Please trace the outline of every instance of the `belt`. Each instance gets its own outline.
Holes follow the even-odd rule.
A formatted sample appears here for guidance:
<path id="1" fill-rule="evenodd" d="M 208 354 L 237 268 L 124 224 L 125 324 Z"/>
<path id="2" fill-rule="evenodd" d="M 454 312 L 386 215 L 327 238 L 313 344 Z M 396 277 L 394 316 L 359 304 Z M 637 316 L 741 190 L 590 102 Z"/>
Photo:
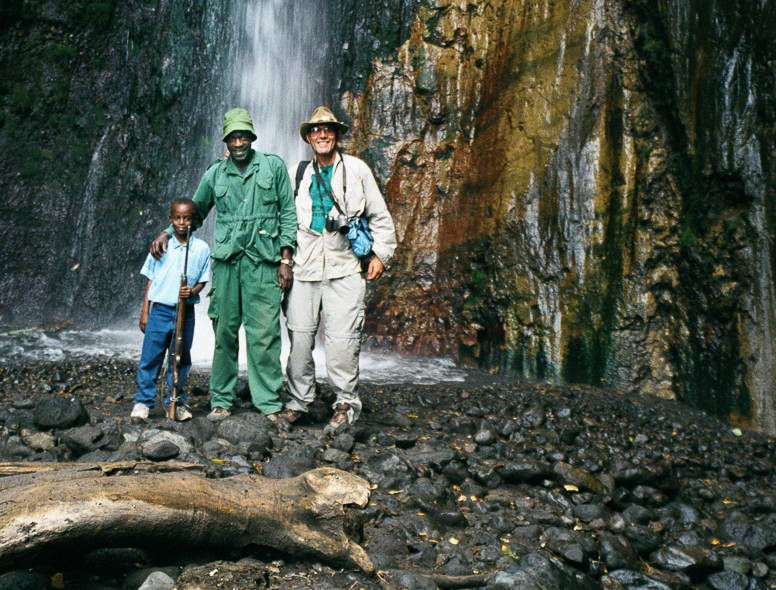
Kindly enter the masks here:
<path id="1" fill-rule="evenodd" d="M 157 307 L 166 309 L 171 310 L 175 310 L 177 309 L 177 305 L 169 305 L 157 302 L 151 302 L 150 306 L 152 309 Z M 186 304 L 186 309 L 192 308 L 196 305 L 194 304 Z"/>

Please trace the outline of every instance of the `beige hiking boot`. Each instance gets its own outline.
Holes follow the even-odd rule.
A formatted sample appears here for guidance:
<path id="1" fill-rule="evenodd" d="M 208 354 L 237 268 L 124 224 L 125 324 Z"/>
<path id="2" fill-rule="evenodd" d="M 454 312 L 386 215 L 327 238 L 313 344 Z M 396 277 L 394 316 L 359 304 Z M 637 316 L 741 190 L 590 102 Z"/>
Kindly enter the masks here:
<path id="1" fill-rule="evenodd" d="M 348 423 L 348 412 L 350 408 L 349 404 L 343 403 L 339 403 L 334 406 L 335 411 L 334 415 L 327 426 L 324 429 L 324 433 L 334 436 L 338 428 L 342 425 Z"/>
<path id="2" fill-rule="evenodd" d="M 208 414 L 207 419 L 212 422 L 219 422 L 223 420 L 231 415 L 230 411 L 224 408 L 220 407 L 216 407 Z"/>

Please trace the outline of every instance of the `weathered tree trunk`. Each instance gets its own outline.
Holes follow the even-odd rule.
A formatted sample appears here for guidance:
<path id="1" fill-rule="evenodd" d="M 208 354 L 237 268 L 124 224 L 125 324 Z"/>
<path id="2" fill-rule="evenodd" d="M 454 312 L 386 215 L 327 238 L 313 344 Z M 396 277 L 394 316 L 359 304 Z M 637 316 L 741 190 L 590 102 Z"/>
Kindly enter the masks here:
<path id="1" fill-rule="evenodd" d="M 48 463 L 42 462 L 0 462 L 0 493 L 6 489 L 28 485 L 39 485 L 46 483 L 96 478 L 122 474 L 135 474 L 139 472 L 162 473 L 190 471 L 204 473 L 205 467 L 198 464 L 169 461 L 160 463 L 148 461 L 125 461 L 121 462 Z"/>
<path id="2" fill-rule="evenodd" d="M 44 552 L 112 546 L 194 546 L 239 548 L 254 544 L 273 547 L 294 555 L 308 555 L 346 565 L 354 565 L 369 573 L 375 570 L 364 549 L 348 536 L 345 505 L 365 506 L 370 496 L 369 483 L 357 476 L 331 468 L 316 469 L 293 479 L 277 480 L 250 475 L 213 480 L 194 473 L 143 473 L 120 475 L 128 466 L 115 470 L 104 464 L 86 471 L 83 467 L 2 478 L 0 488 L 0 570 L 31 562 Z"/>

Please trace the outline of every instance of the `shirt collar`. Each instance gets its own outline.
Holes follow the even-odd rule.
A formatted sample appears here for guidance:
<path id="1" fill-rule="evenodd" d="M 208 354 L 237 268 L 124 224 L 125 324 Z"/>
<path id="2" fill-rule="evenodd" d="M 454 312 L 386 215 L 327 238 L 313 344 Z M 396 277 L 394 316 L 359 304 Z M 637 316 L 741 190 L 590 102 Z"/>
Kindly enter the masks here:
<path id="1" fill-rule="evenodd" d="M 172 240 L 173 244 L 173 248 L 185 248 L 186 246 L 180 243 L 175 235 L 173 235 Z M 189 245 L 190 247 L 193 239 L 193 237 L 191 234 L 189 237 Z"/>
<path id="2" fill-rule="evenodd" d="M 239 170 L 230 155 L 228 158 L 227 171 L 229 173 L 238 175 L 243 177 L 247 177 L 251 173 L 256 171 L 252 169 L 259 167 L 259 159 L 255 150 L 251 149 L 252 158 L 245 171 L 245 174 L 241 174 Z"/>

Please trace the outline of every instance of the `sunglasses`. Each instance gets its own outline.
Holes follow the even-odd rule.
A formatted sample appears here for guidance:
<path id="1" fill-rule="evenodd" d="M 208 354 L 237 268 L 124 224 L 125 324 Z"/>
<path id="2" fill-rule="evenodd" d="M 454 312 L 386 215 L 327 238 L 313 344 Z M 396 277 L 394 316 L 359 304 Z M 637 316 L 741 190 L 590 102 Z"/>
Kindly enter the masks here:
<path id="1" fill-rule="evenodd" d="M 337 132 L 334 127 L 329 125 L 317 125 L 310 128 L 310 133 L 314 135 L 320 134 L 333 135 Z"/>

